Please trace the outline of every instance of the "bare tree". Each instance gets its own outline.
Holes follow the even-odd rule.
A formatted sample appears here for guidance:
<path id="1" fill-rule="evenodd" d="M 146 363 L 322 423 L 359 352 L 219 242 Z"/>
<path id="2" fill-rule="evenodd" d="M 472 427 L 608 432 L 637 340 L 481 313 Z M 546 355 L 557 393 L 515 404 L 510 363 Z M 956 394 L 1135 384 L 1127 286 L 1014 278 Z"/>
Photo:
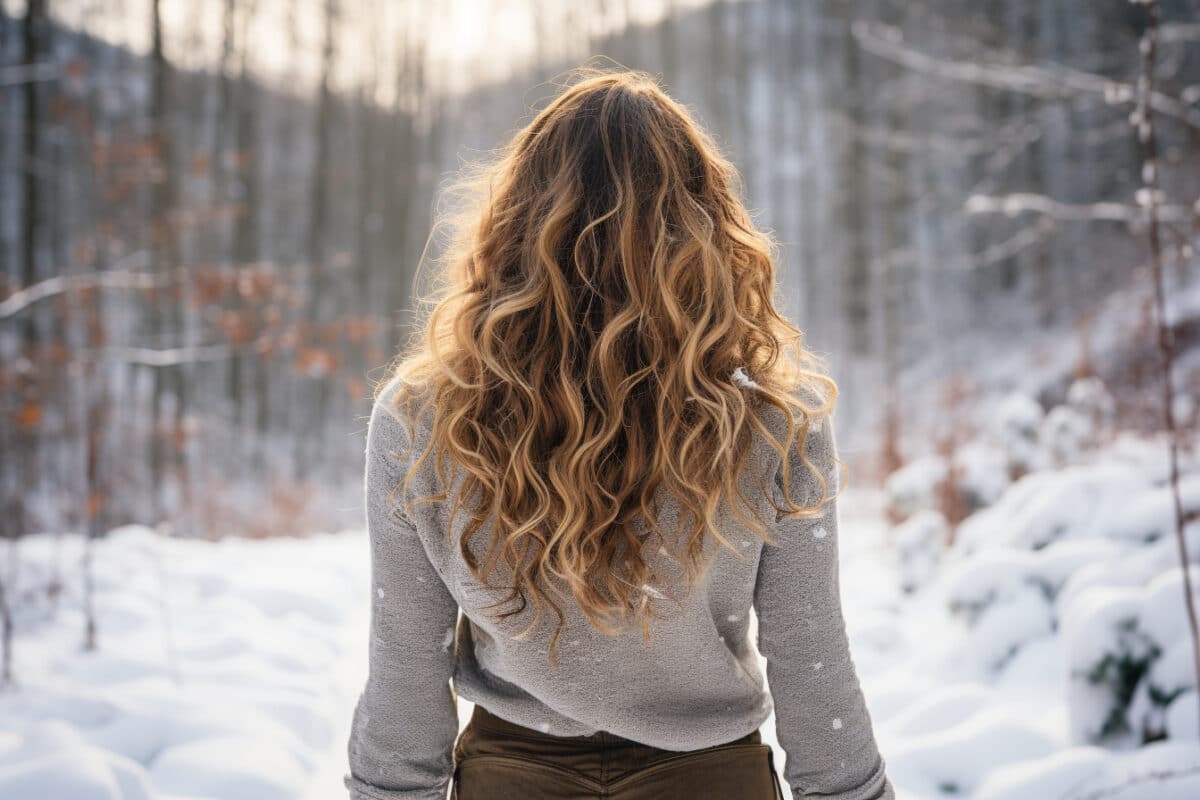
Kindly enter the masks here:
<path id="1" fill-rule="evenodd" d="M 1146 12 L 1146 21 L 1140 44 L 1140 72 L 1136 86 L 1136 108 L 1131 118 L 1142 153 L 1142 189 L 1139 197 L 1145 209 L 1157 314 L 1157 343 L 1161 357 L 1164 420 L 1168 436 L 1170 468 L 1169 478 L 1174 514 L 1174 530 L 1182 572 L 1183 598 L 1191 636 L 1196 684 L 1200 688 L 1200 630 L 1193 593 L 1180 484 L 1179 455 L 1179 433 L 1175 418 L 1174 359 L 1174 328 L 1167 309 L 1159 211 L 1159 158 L 1154 125 L 1154 78 L 1161 23 L 1161 10 L 1158 0 L 1140 0 Z"/>

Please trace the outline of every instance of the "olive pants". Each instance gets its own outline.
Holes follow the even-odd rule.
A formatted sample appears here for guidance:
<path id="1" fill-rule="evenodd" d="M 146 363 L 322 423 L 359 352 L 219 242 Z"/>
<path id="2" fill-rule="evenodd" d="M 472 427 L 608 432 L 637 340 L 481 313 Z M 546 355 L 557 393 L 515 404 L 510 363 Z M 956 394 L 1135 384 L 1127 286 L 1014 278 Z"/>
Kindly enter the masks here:
<path id="1" fill-rule="evenodd" d="M 731 742 L 697 750 L 679 752 L 656 748 L 603 731 L 584 736 L 560 737 L 523 727 L 495 715 L 477 704 L 468 723 L 457 738 L 454 750 L 455 766 L 450 800 L 784 800 L 770 745 L 762 743 L 759 730 Z"/>

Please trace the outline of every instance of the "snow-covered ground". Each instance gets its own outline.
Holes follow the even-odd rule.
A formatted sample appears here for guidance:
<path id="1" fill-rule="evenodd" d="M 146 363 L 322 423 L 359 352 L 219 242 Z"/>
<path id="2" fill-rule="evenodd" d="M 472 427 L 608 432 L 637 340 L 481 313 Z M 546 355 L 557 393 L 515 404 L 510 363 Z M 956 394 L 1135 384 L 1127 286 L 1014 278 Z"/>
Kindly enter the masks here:
<path id="1" fill-rule="evenodd" d="M 902 800 L 1195 800 L 1200 797 L 1200 718 L 1165 476 L 1164 445 L 1116 436 L 1094 445 L 1096 395 L 1085 386 L 1073 393 L 1075 407 L 1045 416 L 1013 397 L 992 438 L 962 450 L 959 485 L 978 509 L 959 527 L 953 548 L 943 546 L 948 527 L 933 504 L 932 484 L 946 466 L 922 459 L 896 474 L 884 493 L 850 489 L 841 498 L 844 601 L 858 668 L 890 773 Z M 84 653 L 78 537 L 34 536 L 19 543 L 15 688 L 0 695 L 0 800 L 103 800 L 153 798 L 248 800 L 309 800 L 344 796 L 345 740 L 354 702 L 365 678 L 368 614 L 368 550 L 361 530 L 291 540 L 196 542 L 165 538 L 143 528 L 124 528 L 96 543 L 94 562 L 99 651 Z M 1185 465 L 1185 509 L 1200 510 L 1200 471 L 1191 459 Z M 54 599 L 39 590 L 61 573 L 65 589 Z M 1013 462 L 1033 470 L 1013 483 L 1007 475 Z M 1200 559 L 1200 530 L 1189 531 L 1193 560 Z M 905 520 L 893 528 L 883 522 L 888 506 Z M 773 717 L 764 727 L 764 740 L 776 746 Z M 466 724 L 471 704 L 463 702 L 459 719 Z"/>
<path id="2" fill-rule="evenodd" d="M 19 585 L 31 590 L 45 585 L 56 564 L 67 581 L 54 613 L 45 596 L 27 597 L 21 602 L 14 668 L 20 686 L 0 694 L 0 798 L 7 800 L 97 800 L 146 798 L 311 799 L 344 796 L 341 780 L 349 715 L 365 675 L 368 557 L 362 532 L 317 535 L 303 539 L 188 541 L 160 536 L 146 528 L 119 528 L 96 544 L 94 563 L 98 651 L 81 652 L 84 628 L 78 565 L 82 550 L 78 537 L 35 536 L 20 542 Z"/>

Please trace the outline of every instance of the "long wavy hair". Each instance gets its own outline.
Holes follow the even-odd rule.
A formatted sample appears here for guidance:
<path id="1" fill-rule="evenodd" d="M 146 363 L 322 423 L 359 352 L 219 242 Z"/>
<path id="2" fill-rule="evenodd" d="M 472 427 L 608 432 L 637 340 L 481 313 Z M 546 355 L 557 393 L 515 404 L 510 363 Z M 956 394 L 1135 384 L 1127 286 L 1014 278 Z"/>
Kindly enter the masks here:
<path id="1" fill-rule="evenodd" d="M 417 329 L 374 388 L 400 377 L 395 410 L 413 420 L 432 409 L 428 444 L 398 487 L 405 503 L 446 501 L 453 465 L 464 474 L 449 516 L 463 510 L 469 517 L 457 546 L 475 578 L 485 585 L 501 560 L 513 578 L 497 620 L 520 613 L 532 598 L 536 624 L 548 604 L 559 617 L 549 651 L 552 669 L 565 617 L 558 600 L 577 603 L 595 628 L 612 636 L 640 621 L 647 640 L 656 596 L 642 545 L 656 532 L 659 492 L 677 499 L 681 534 L 668 540 L 690 590 L 707 570 L 703 548 L 708 535 L 742 558 L 714 523 L 719 509 L 728 503 L 737 519 L 770 544 L 769 525 L 737 484 L 756 430 L 767 436 L 782 460 L 784 508 L 771 501 L 779 515 L 814 517 L 829 499 L 825 478 L 807 459 L 802 446 L 811 423 L 832 413 L 838 387 L 795 327 L 776 311 L 776 244 L 756 226 L 742 201 L 742 178 L 688 111 L 643 71 L 583 69 L 494 156 L 467 167 L 447 194 L 465 201 L 437 221 L 451 230 L 432 294 L 418 300 Z M 818 476 L 823 493 L 815 505 L 800 505 L 788 494 L 788 447 Z M 409 480 L 436 449 L 440 494 L 409 498 Z M 482 565 L 468 545 L 487 520 L 492 528 Z M 770 406 L 786 415 L 786 435 L 776 438 L 763 417 Z"/>

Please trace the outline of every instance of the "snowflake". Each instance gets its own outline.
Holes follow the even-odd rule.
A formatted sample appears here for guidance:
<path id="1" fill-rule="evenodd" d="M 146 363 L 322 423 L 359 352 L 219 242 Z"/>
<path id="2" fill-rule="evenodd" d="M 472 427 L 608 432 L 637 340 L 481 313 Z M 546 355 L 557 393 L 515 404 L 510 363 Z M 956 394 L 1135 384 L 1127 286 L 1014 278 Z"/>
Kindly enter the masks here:
<path id="1" fill-rule="evenodd" d="M 751 379 L 749 377 L 745 372 L 742 367 L 737 367 L 732 374 L 732 378 L 746 387 L 757 388 L 759 385 Z"/>

